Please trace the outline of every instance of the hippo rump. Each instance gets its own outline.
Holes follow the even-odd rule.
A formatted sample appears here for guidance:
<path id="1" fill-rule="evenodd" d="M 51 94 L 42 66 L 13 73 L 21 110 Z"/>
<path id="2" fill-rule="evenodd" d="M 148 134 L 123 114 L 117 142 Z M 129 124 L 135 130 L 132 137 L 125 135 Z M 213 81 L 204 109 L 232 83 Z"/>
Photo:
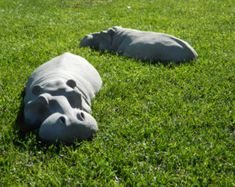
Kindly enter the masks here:
<path id="1" fill-rule="evenodd" d="M 87 61 L 82 57 L 69 53 L 65 53 L 60 56 L 58 56 L 43 64 L 36 69 L 29 78 L 25 88 L 24 107 L 24 116 L 25 124 L 32 129 L 39 129 L 39 134 L 40 138 L 53 143 L 57 141 L 67 143 L 73 143 L 76 139 L 83 140 L 92 138 L 94 134 L 98 129 L 97 123 L 91 114 L 91 101 L 102 86 L 102 81 L 100 76 L 96 69 Z"/>
<path id="2" fill-rule="evenodd" d="M 115 26 L 105 31 L 89 34 L 82 39 L 80 43 L 81 48 L 87 46 L 97 50 L 103 51 L 107 51 L 117 53 L 124 56 L 133 58 L 145 61 L 168 62 L 177 62 L 190 61 L 196 59 L 198 55 L 194 49 L 186 42 L 180 39 L 170 35 L 161 33 L 153 32 L 141 31 L 127 28 L 123 28 L 118 26 Z"/>

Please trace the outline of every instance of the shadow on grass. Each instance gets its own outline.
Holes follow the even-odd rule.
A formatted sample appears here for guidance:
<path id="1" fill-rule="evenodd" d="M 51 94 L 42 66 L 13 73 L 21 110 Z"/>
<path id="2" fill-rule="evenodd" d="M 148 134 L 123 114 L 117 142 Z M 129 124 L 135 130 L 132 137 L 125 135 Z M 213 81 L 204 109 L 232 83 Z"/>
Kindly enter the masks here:
<path id="1" fill-rule="evenodd" d="M 88 48 L 91 52 L 94 51 L 98 52 L 101 55 L 106 55 L 106 54 L 119 57 L 120 59 L 120 57 L 127 60 L 132 60 L 142 64 L 143 65 L 148 65 L 159 66 L 163 65 L 165 67 L 169 68 L 173 68 L 177 67 L 181 65 L 194 63 L 198 58 L 188 61 L 181 61 L 177 62 L 169 61 L 164 61 L 148 60 L 143 60 L 131 57 L 128 57 L 121 54 L 120 53 L 106 50 L 102 51 L 97 49 L 92 48 Z"/>
<path id="2" fill-rule="evenodd" d="M 21 96 L 20 101 L 21 99 L 20 109 L 17 115 L 17 118 L 16 119 L 14 129 L 15 127 L 14 131 L 18 133 L 18 137 L 21 137 L 19 138 L 24 139 L 27 133 L 33 129 L 30 129 L 26 124 L 25 126 L 24 119 L 23 109 L 24 109 L 23 99 L 25 95 L 25 91 L 23 90 L 21 93 L 20 98 Z"/>

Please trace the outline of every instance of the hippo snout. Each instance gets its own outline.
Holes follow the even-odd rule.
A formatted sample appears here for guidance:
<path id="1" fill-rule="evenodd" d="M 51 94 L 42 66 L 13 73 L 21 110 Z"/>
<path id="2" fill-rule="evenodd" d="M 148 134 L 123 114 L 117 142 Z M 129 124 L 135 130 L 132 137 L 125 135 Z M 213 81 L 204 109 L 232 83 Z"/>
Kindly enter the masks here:
<path id="1" fill-rule="evenodd" d="M 84 47 L 92 45 L 91 44 L 91 40 L 92 42 L 93 37 L 90 33 L 89 35 L 87 35 L 82 39 L 80 43 L 80 47 Z"/>

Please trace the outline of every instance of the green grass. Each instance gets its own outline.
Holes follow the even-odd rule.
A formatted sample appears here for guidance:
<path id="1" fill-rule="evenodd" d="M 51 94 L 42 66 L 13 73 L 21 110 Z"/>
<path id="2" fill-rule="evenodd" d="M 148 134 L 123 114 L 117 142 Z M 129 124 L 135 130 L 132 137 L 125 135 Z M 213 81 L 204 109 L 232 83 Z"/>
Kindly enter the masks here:
<path id="1" fill-rule="evenodd" d="M 191 0 L 187 1 L 159 0 L 40 0 L 0 0 L 0 44 L 1 48 L 0 57 L 0 186 L 143 186 L 235 186 L 235 126 L 234 122 L 235 82 L 234 78 L 235 66 L 234 52 L 235 32 L 235 16 L 234 1 L 230 0 L 215 1 L 211 0 Z M 21 138 L 15 128 L 15 123 L 22 99 L 21 94 L 28 77 L 39 65 L 60 54 L 66 50 L 84 57 L 97 68 L 101 75 L 104 84 L 102 89 L 93 102 L 93 115 L 98 121 L 100 130 L 92 141 L 77 142 L 74 146 L 44 146 L 33 133 Z M 195 48 L 199 55 L 198 60 L 187 64 L 165 66 L 160 64 L 148 64 L 106 53 L 101 54 L 86 48 L 78 48 L 79 41 L 85 34 L 102 30 L 115 25 L 144 30 L 168 33 L 186 40 Z"/>

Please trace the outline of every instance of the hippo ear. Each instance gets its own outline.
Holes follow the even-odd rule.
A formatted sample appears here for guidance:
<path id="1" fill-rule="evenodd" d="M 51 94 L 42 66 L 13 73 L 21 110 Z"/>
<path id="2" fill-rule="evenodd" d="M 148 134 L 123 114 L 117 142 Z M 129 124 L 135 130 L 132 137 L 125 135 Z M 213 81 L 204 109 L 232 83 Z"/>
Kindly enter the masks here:
<path id="1" fill-rule="evenodd" d="M 35 85 L 34 87 L 33 85 L 32 92 L 34 95 L 39 95 L 41 93 L 42 87 L 39 85 Z"/>
<path id="2" fill-rule="evenodd" d="M 120 29 L 122 29 L 122 27 L 120 26 L 114 26 L 111 28 L 115 30 L 113 31 L 116 31 Z"/>
<path id="3" fill-rule="evenodd" d="M 69 79 L 66 83 L 69 87 L 74 88 L 76 87 L 76 83 L 73 79 Z"/>
<path id="4" fill-rule="evenodd" d="M 112 38 L 115 33 L 115 29 L 113 28 L 111 28 L 107 30 L 107 32 L 110 36 Z"/>

